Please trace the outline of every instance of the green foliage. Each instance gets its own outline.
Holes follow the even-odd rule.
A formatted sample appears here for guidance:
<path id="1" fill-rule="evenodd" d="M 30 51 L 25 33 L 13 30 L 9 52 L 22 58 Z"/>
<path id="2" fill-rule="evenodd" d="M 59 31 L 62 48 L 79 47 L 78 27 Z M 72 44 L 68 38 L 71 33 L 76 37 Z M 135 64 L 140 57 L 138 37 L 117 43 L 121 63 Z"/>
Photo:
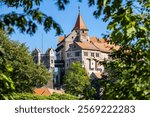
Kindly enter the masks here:
<path id="1" fill-rule="evenodd" d="M 13 71 L 9 73 L 8 77 L 10 77 L 14 83 L 16 93 L 17 92 L 31 92 L 32 90 L 35 86 L 42 86 L 46 84 L 49 79 L 50 81 L 50 75 L 47 70 L 43 65 L 40 66 L 35 64 L 32 57 L 28 51 L 28 48 L 23 44 L 17 43 L 19 42 L 10 41 L 6 35 L 1 31 L 0 34 L 0 41 L 1 49 L 2 47 L 4 52 L 3 56 L 3 60 L 2 67 L 0 67 L 0 68 L 4 74 L 5 70 L 4 68 L 7 68 L 7 71 L 12 69 L 13 67 Z M 4 90 L 3 87 L 2 89 Z M 3 67 L 4 66 L 6 67 Z M 9 67 L 10 66 L 12 67 Z M 7 77 L 7 74 L 6 75 Z"/>
<path id="2" fill-rule="evenodd" d="M 14 91 L 15 87 L 14 89 L 14 84 L 12 80 L 10 79 L 12 78 L 10 78 L 0 71 L 0 100 L 4 99 L 13 98 L 11 96 Z"/>
<path id="3" fill-rule="evenodd" d="M 7 65 L 3 63 L 5 63 L 4 59 L 4 55 L 5 53 L 2 47 L 0 45 L 0 101 L 2 99 L 6 99 L 11 98 L 11 95 L 14 91 L 14 84 L 12 80 L 11 79 L 9 74 L 10 74 L 11 71 L 12 73 L 12 67 L 11 66 L 7 64 Z"/>
<path id="4" fill-rule="evenodd" d="M 108 29 L 110 33 L 104 37 L 111 38 L 110 43 L 122 46 L 119 50 L 113 53 L 112 52 L 112 56 L 115 61 L 108 62 L 105 66 L 109 69 L 111 69 L 111 72 L 109 72 L 108 81 L 106 84 L 103 98 L 106 99 L 150 99 L 150 90 L 149 86 L 150 82 L 150 4 L 149 0 L 133 0 L 135 1 L 129 0 L 126 1 L 122 0 L 88 0 L 89 7 L 94 6 L 98 7 L 93 14 L 98 19 L 103 13 L 103 21 L 108 23 L 107 29 Z M 36 21 L 40 24 L 44 25 L 45 31 L 49 31 L 52 26 L 57 32 L 59 35 L 62 31 L 60 27 L 51 17 L 44 14 L 37 9 L 32 9 L 37 7 L 41 4 L 41 0 L 13 0 L 15 1 L 9 0 L 1 0 L 0 2 L 10 7 L 23 8 L 23 13 L 21 14 L 15 13 L 15 12 L 0 16 L 0 28 L 1 28 L 9 32 L 13 32 L 15 26 L 23 32 L 27 32 L 27 33 L 32 35 L 36 30 L 36 26 L 37 28 Z M 69 70 L 66 76 L 66 84 L 70 82 L 70 87 L 66 85 L 67 90 L 72 94 L 78 95 L 79 93 L 82 97 L 84 95 L 83 92 L 84 86 L 89 85 L 89 83 L 86 78 L 82 74 L 78 74 L 75 70 Z M 56 0 L 55 3 L 60 10 L 64 10 L 66 5 L 71 1 L 69 0 Z M 86 81 L 82 83 L 81 77 Z M 82 84 L 78 88 L 78 83 Z M 74 83 L 75 87 L 73 86 L 72 82 Z M 75 81 L 74 77 L 77 78 Z M 77 1 L 83 1 L 79 0 Z"/>
<path id="5" fill-rule="evenodd" d="M 79 99 L 75 96 L 68 94 L 59 94 L 55 93 L 50 96 L 42 96 L 41 94 L 41 96 L 33 94 L 27 93 L 16 93 L 18 94 L 14 94 L 13 97 L 14 100 L 75 100 Z"/>
<path id="6" fill-rule="evenodd" d="M 93 94 L 95 90 L 94 89 L 90 87 L 90 78 L 87 73 L 85 69 L 83 68 L 82 67 L 80 63 L 81 62 L 74 62 L 76 63 L 72 63 L 70 68 L 68 70 L 64 78 L 64 86 L 65 92 L 79 97 L 85 99 L 90 99 L 92 94 Z"/>
<path id="7" fill-rule="evenodd" d="M 20 30 L 21 33 L 26 33 L 32 35 L 36 32 L 38 24 L 42 25 L 43 26 L 45 31 L 47 32 L 51 30 L 51 28 L 55 29 L 57 35 L 62 33 L 63 32 L 59 24 L 55 21 L 54 21 L 52 17 L 47 15 L 40 11 L 39 7 L 41 4 L 42 0 L 0 0 L 0 3 L 8 7 L 16 8 L 16 12 L 11 12 L 7 14 L 1 14 L 0 17 L 0 29 L 2 29 L 6 31 L 7 33 L 11 33 L 15 31 L 15 27 Z M 57 0 L 56 3 L 60 9 L 63 9 L 63 4 L 67 4 L 68 3 L 67 0 L 63 0 L 62 2 L 59 0 Z M 22 9 L 22 12 L 18 13 L 17 11 L 18 9 Z"/>
<path id="8" fill-rule="evenodd" d="M 91 88 L 92 86 L 95 90 L 95 92 L 92 96 L 93 99 L 96 100 L 101 100 L 102 98 L 103 93 L 104 89 L 104 83 L 106 82 L 105 78 L 97 79 L 99 78 L 94 78 L 91 82 Z"/>
<path id="9" fill-rule="evenodd" d="M 95 17 L 99 17 L 102 12 L 104 16 L 103 20 L 106 22 L 110 22 L 109 23 L 107 27 L 109 31 L 110 29 L 110 34 L 106 35 L 106 37 L 111 38 L 110 43 L 113 43 L 120 46 L 121 48 L 117 51 L 112 52 L 112 56 L 115 61 L 106 62 L 105 67 L 110 70 L 110 69 L 114 71 L 108 72 L 109 73 L 108 78 L 108 82 L 106 82 L 105 89 L 103 97 L 103 99 L 150 99 L 150 44 L 150 13 L 149 15 L 150 9 L 149 5 L 149 0 L 140 1 L 140 0 L 131 1 L 131 0 L 127 1 L 119 0 L 106 0 L 102 1 L 96 0 L 100 2 L 97 5 L 98 10 L 94 12 Z"/>

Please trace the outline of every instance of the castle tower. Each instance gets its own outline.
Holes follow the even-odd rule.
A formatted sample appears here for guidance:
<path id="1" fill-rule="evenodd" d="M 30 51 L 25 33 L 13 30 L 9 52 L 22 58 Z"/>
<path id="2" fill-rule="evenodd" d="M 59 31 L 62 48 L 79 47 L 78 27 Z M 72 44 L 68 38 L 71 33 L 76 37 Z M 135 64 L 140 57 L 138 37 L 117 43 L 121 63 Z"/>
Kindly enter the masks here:
<path id="1" fill-rule="evenodd" d="M 33 52 L 34 62 L 38 64 L 39 66 L 41 63 L 41 51 L 39 49 L 35 48 L 35 50 Z"/>
<path id="2" fill-rule="evenodd" d="M 88 29 L 85 24 L 81 15 L 80 14 L 80 10 L 79 12 L 74 28 L 71 30 L 74 31 L 77 33 L 78 38 L 79 39 L 75 41 L 79 41 L 84 42 L 89 41 L 88 33 Z"/>
<path id="3" fill-rule="evenodd" d="M 53 72 L 54 68 L 54 50 L 51 48 L 49 48 L 46 52 L 45 56 L 46 55 L 47 56 L 46 59 L 46 65 L 50 72 Z"/>

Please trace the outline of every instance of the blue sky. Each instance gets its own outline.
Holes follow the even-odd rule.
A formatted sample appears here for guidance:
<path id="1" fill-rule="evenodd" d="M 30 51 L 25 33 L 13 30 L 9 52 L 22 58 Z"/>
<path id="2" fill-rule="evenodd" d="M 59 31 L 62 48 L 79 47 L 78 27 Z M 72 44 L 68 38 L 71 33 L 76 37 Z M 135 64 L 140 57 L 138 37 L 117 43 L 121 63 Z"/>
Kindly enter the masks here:
<path id="1" fill-rule="evenodd" d="M 69 3 L 64 11 L 62 11 L 58 10 L 57 6 L 55 5 L 54 1 L 52 1 L 44 0 L 40 7 L 41 10 L 48 15 L 52 16 L 55 21 L 60 24 L 64 32 L 64 34 L 68 35 L 71 31 L 75 24 L 78 14 L 78 6 L 80 6 L 80 8 L 81 14 L 85 23 L 89 30 L 89 35 L 91 36 L 95 36 L 100 38 L 102 37 L 102 33 L 106 33 L 106 28 L 107 24 L 101 20 L 101 16 L 99 19 L 97 19 L 93 16 L 93 12 L 96 8 L 95 7 L 91 7 L 89 8 L 86 0 L 82 0 L 84 1 L 82 3 L 76 2 L 79 0 L 69 0 L 71 1 L 70 4 Z M 56 49 L 57 44 L 58 40 L 58 36 L 55 35 L 55 30 L 52 29 L 50 32 L 46 33 L 44 32 L 43 27 L 39 26 L 37 32 L 32 36 L 25 34 L 23 34 L 16 30 L 16 32 L 9 36 L 13 40 L 19 41 L 21 43 L 25 43 L 27 47 L 29 47 L 30 52 L 31 51 L 38 47 L 41 51 L 42 49 L 42 36 L 43 38 L 43 52 L 44 54 L 47 49 L 52 47 L 52 48 Z M 0 6 L 0 9 L 1 13 L 7 13 L 12 11 L 15 9 L 9 9 L 3 6 Z"/>

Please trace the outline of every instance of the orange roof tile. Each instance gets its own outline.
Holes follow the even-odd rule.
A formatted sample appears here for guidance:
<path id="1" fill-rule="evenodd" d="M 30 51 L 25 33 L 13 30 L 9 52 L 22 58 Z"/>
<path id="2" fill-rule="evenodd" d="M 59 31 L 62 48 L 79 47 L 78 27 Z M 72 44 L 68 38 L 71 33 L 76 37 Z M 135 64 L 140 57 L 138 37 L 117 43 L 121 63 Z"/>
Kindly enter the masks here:
<path id="1" fill-rule="evenodd" d="M 47 89 L 49 88 L 35 88 L 34 91 L 35 94 L 38 95 L 42 95 L 49 96 L 53 94 Z"/>
<path id="2" fill-rule="evenodd" d="M 75 25 L 73 29 L 74 30 L 84 29 L 88 30 L 83 20 L 81 15 L 79 14 Z"/>
<path id="3" fill-rule="evenodd" d="M 93 43 L 87 42 L 76 42 L 77 45 L 83 49 L 92 50 L 98 50 L 96 51 L 100 50 L 92 44 Z"/>
<path id="4" fill-rule="evenodd" d="M 90 37 L 90 41 L 93 42 L 98 42 L 98 39 L 95 37 Z"/>
<path id="5" fill-rule="evenodd" d="M 59 43 L 64 40 L 64 36 L 59 36 L 58 40 L 58 44 Z"/>
<path id="6" fill-rule="evenodd" d="M 98 41 L 102 43 L 106 42 L 106 40 L 104 39 L 99 39 Z"/>
<path id="7" fill-rule="evenodd" d="M 64 92 L 62 91 L 56 90 L 48 88 L 35 88 L 34 90 L 34 94 L 38 95 L 42 95 L 49 96 L 53 94 L 54 92 L 57 93 L 62 94 Z"/>
<path id="8" fill-rule="evenodd" d="M 105 52 L 112 52 L 113 49 L 118 50 L 119 48 L 119 46 L 115 46 L 114 44 L 109 45 L 106 41 L 105 43 L 92 43 L 98 48 L 99 48 L 100 51 Z"/>

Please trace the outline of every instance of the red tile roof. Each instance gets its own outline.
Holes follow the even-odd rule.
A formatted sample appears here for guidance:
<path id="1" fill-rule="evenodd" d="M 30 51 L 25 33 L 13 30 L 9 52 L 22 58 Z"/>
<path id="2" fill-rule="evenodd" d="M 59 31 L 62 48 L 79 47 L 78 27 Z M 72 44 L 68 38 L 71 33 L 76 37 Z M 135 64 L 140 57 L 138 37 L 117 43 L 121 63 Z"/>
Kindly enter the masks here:
<path id="1" fill-rule="evenodd" d="M 98 42 L 98 39 L 95 37 L 90 37 L 90 42 Z"/>
<path id="2" fill-rule="evenodd" d="M 64 36 L 60 36 L 58 39 L 58 43 L 62 42 L 64 40 Z"/>
<path id="3" fill-rule="evenodd" d="M 53 94 L 54 92 L 57 93 L 62 94 L 64 92 L 60 90 L 56 90 L 48 88 L 35 88 L 34 90 L 34 94 L 38 95 L 42 95 L 49 96 Z"/>
<path id="4" fill-rule="evenodd" d="M 95 50 L 98 51 L 99 49 L 92 44 L 93 43 L 87 42 L 76 42 L 77 45 L 83 49 L 91 50 Z"/>
<path id="5" fill-rule="evenodd" d="M 79 14 L 75 25 L 73 29 L 74 30 L 84 29 L 88 30 L 83 20 L 81 15 Z"/>
<path id="6" fill-rule="evenodd" d="M 98 42 L 103 43 L 107 41 L 104 39 L 99 39 Z"/>
<path id="7" fill-rule="evenodd" d="M 93 45 L 94 45 L 98 48 L 99 48 L 100 51 L 105 52 L 112 52 L 114 48 L 116 50 L 117 50 L 121 47 L 117 46 L 113 45 L 115 44 L 111 44 L 111 45 L 106 42 L 102 43 L 93 43 Z"/>

